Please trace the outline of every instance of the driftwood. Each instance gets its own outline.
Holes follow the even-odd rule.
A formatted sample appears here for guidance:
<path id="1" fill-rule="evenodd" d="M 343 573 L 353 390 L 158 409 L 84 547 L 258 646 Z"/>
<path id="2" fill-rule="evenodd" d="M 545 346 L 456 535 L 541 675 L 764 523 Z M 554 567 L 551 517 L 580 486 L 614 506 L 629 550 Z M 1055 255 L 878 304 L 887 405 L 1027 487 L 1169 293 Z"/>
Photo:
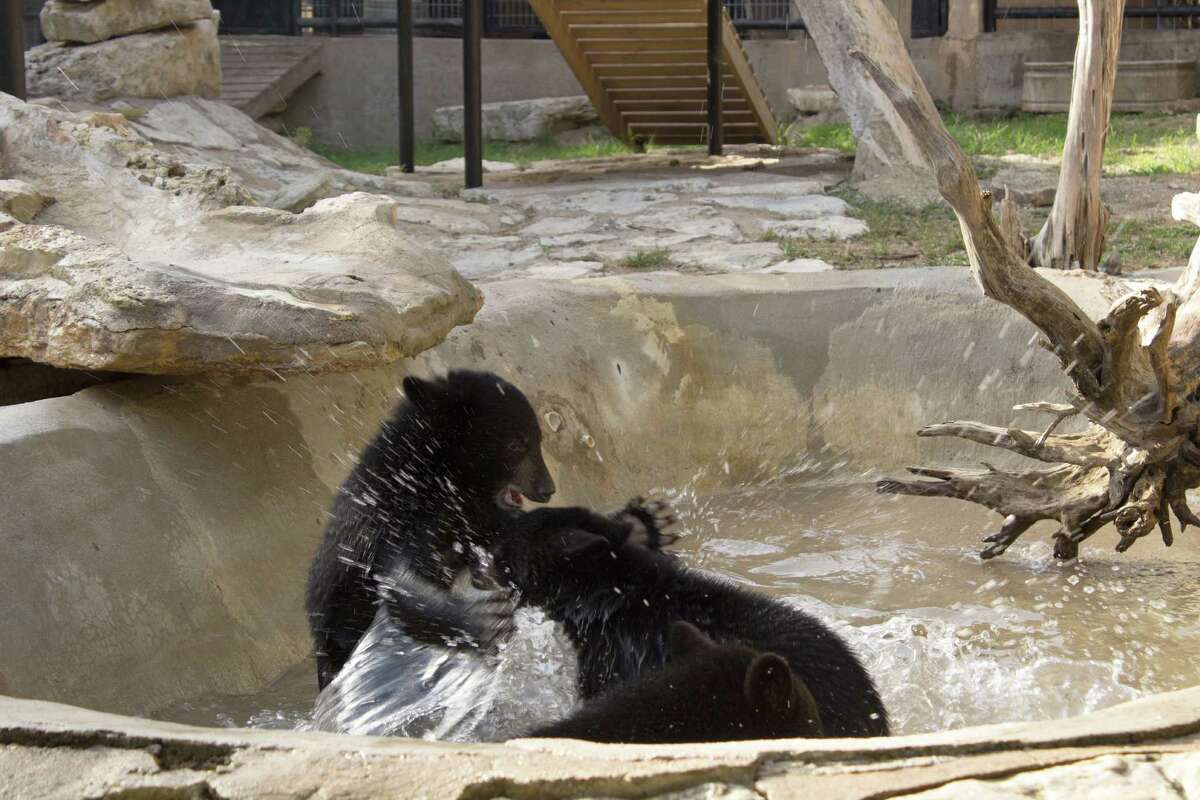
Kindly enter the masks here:
<path id="1" fill-rule="evenodd" d="M 1105 241 L 1105 226 L 1108 214 L 1101 201 L 1100 182 L 1103 157 L 1115 84 L 1124 17 L 1125 0 L 1079 0 L 1079 31 L 1074 61 L 1074 73 L 1067 131 L 1057 191 L 1049 216 L 1038 235 L 1031 241 L 1030 262 L 1037 267 L 1099 269 Z"/>
<path id="2" fill-rule="evenodd" d="M 928 92 L 908 60 L 898 66 L 896 54 L 906 52 L 894 27 L 854 24 L 874 17 L 881 6 L 878 0 L 845 0 L 847 24 L 827 31 L 826 47 L 844 47 L 880 90 L 889 108 L 906 126 L 933 169 L 939 191 L 957 215 L 974 277 L 983 294 L 1016 310 L 1037 327 L 1048 350 L 1056 355 L 1077 392 L 1069 404 L 1038 403 L 1021 407 L 1051 416 L 1044 430 L 1001 429 L 971 422 L 954 422 L 924 428 L 919 435 L 957 437 L 1009 450 L 1049 464 L 1046 468 L 1017 471 L 912 468 L 920 480 L 884 480 L 877 485 L 881 492 L 960 498 L 985 505 L 1005 517 L 998 533 L 987 537 L 983 558 L 998 556 L 1039 519 L 1058 521 L 1055 552 L 1059 558 L 1074 557 L 1080 543 L 1111 523 L 1119 535 L 1117 550 L 1125 550 L 1157 528 L 1168 545 L 1174 537 L 1168 510 L 1183 528 L 1200 522 L 1187 505 L 1184 491 L 1200 484 L 1200 450 L 1194 437 L 1200 412 L 1200 347 L 1200 297 L 1193 296 L 1200 283 L 1200 243 L 1174 291 L 1143 289 L 1120 301 L 1096 323 L 1065 293 L 1030 266 L 1010 223 L 1001 224 L 989 194 L 982 191 L 971 163 L 946 130 Z M 1078 413 L 1093 423 L 1083 434 L 1055 434 L 1061 420 Z M 1200 224 L 1200 197 L 1176 202 L 1176 214 Z M 873 56 L 879 51 L 891 54 L 884 63 Z"/>

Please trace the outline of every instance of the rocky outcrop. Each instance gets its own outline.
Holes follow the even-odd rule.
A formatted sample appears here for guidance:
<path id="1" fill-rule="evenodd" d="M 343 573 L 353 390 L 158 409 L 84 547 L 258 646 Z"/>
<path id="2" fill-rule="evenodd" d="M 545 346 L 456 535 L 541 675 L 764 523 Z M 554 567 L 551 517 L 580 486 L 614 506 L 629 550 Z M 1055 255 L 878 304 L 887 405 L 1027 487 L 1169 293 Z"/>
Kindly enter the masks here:
<path id="1" fill-rule="evenodd" d="M 50 198 L 45 197 L 26 182 L 17 180 L 0 180 L 0 212 L 20 222 L 28 223 L 47 205 L 52 202 Z"/>
<path id="2" fill-rule="evenodd" d="M 394 200 L 361 192 L 322 201 L 300 215 L 269 209 L 233 207 L 201 216 L 160 262 L 136 260 L 111 245 L 92 240 L 55 225 L 15 225 L 0 235 L 0 355 L 23 357 L 60 367 L 159 374 L 276 370 L 350 370 L 386 363 L 422 352 L 441 341 L 453 326 L 471 321 L 482 298 L 448 263 L 399 233 L 393 223 Z"/>
<path id="3" fill-rule="evenodd" d="M 103 0 L 89 2 L 74 0 L 49 0 L 40 12 L 40 24 L 43 36 L 50 42 L 94 43 L 129 34 L 187 25 L 212 18 L 213 9 L 209 0 Z"/>
<path id="4" fill-rule="evenodd" d="M 186 26 L 174 26 L 146 33 L 140 33 L 81 46 L 52 42 L 32 48 L 26 54 L 28 94 L 32 97 L 51 97 L 96 101 L 120 97 L 159 99 L 183 95 L 219 96 L 221 87 L 221 70 L 216 19 L 205 19 Z"/>
<path id="5" fill-rule="evenodd" d="M 4 132 L 3 168 L 12 179 L 0 182 L 0 357 L 20 357 L 59 367 L 161 374 L 219 372 L 353 369 L 389 363 L 437 344 L 453 326 L 471 321 L 481 297 L 446 261 L 398 229 L 399 199 L 374 193 L 340 194 L 359 187 L 404 189 L 403 182 L 341 171 L 227 106 L 195 98 L 120 109 L 125 113 L 68 111 L 0 96 L 0 127 Z M 271 203 L 304 213 L 261 207 Z"/>
<path id="6" fill-rule="evenodd" d="M 508 102 L 486 103 L 482 106 L 483 132 L 485 140 L 504 141 L 532 141 L 557 135 L 566 131 L 592 126 L 599 121 L 599 116 L 586 96 L 545 98 Z M 463 142 L 463 106 L 437 108 L 433 115 L 433 132 L 436 139 L 449 142 Z"/>

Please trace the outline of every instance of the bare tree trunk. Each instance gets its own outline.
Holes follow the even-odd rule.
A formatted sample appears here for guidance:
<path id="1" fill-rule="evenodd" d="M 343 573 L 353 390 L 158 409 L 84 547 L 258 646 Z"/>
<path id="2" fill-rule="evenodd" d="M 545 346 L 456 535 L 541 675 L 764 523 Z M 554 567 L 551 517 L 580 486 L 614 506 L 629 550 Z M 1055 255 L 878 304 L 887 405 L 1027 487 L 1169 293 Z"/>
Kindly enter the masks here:
<path id="1" fill-rule="evenodd" d="M 899 118 L 861 63 L 850 57 L 847 42 L 851 37 L 877 63 L 888 69 L 907 70 L 916 78 L 916 74 L 903 42 L 895 17 L 880 3 L 844 3 L 839 0 L 805 0 L 796 6 L 827 70 L 830 83 L 848 117 L 857 143 L 853 176 L 857 180 L 908 172 L 924 183 L 928 183 L 929 166 L 922 149 L 910 130 Z M 864 32 L 862 36 L 848 37 L 848 30 Z"/>
<path id="2" fill-rule="evenodd" d="M 1057 192 L 1050 214 L 1039 234 L 1031 242 L 1030 262 L 1035 266 L 1065 269 L 1097 270 L 1103 254 L 1107 213 L 1101 202 L 1100 183 L 1105 145 L 1116 78 L 1124 15 L 1125 0 L 1078 0 L 1079 24 L 1068 125 Z"/>
<path id="3" fill-rule="evenodd" d="M 991 195 L 981 191 L 972 164 L 946 130 L 927 91 L 908 59 L 895 25 L 872 24 L 884 12 L 879 0 L 838 0 L 842 23 L 821 27 L 822 48 L 840 50 L 858 61 L 879 89 L 889 112 L 899 119 L 931 165 L 941 193 L 957 215 L 974 277 L 984 295 L 1012 307 L 1037 327 L 1077 391 L 1069 404 L 1035 403 L 1020 407 L 1054 416 L 1042 432 L 998 428 L 971 422 L 954 422 L 922 429 L 922 436 L 954 436 L 1006 449 L 1049 464 L 1045 467 L 1020 471 L 911 468 L 912 473 L 932 480 L 880 481 L 879 491 L 958 498 L 983 504 L 1005 517 L 999 532 L 986 538 L 985 559 L 1000 554 L 1039 519 L 1057 520 L 1056 555 L 1073 557 L 1080 543 L 1111 522 L 1119 534 L 1117 549 L 1123 551 L 1156 528 L 1169 545 L 1173 540 L 1169 510 L 1183 526 L 1200 524 L 1185 502 L 1186 489 L 1200 485 L 1200 449 L 1196 439 L 1200 408 L 1200 246 L 1173 292 L 1144 287 L 1117 302 L 1102 320 L 1094 321 L 1066 294 L 1032 268 L 1013 242 L 1011 220 L 1003 227 L 993 214 Z M 1175 215 L 1200 224 L 1200 195 L 1177 197 Z M 1062 419 L 1079 413 L 1092 421 L 1089 430 L 1079 434 L 1054 434 Z M 1084 183 L 1063 181 L 1067 191 L 1083 192 Z M 1088 166 L 1098 171 L 1099 159 L 1083 152 Z M 1105 70 L 1102 55 L 1092 67 Z"/>

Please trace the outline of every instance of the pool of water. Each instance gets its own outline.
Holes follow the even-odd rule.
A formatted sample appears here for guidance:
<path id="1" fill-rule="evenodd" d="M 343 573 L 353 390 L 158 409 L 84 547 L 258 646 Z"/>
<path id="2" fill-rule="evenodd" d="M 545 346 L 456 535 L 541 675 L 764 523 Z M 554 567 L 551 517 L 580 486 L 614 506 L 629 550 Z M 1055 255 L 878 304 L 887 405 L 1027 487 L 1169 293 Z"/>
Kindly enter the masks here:
<path id="1" fill-rule="evenodd" d="M 688 565 L 724 575 L 793 604 L 831 624 L 855 647 L 879 686 L 897 733 L 915 733 L 1006 721 L 1059 719 L 1154 693 L 1200 684 L 1200 546 L 1197 531 L 1184 532 L 1170 551 L 1147 539 L 1123 556 L 1111 552 L 1112 537 L 1101 533 L 1084 546 L 1082 559 L 1063 565 L 1053 561 L 1047 535 L 1055 526 L 1035 528 L 1001 558 L 983 563 L 978 557 L 980 536 L 998 529 L 999 517 L 959 501 L 881 496 L 863 484 L 756 488 L 700 497 L 685 494 L 676 499 L 685 535 L 675 548 Z M 315 694 L 313 668 L 306 663 L 294 667 L 264 692 L 248 696 L 212 696 L 164 710 L 156 717 L 200 725 L 295 727 L 306 724 Z M 566 654 L 553 648 L 530 648 L 539 654 L 531 682 L 570 681 Z M 505 700 L 509 713 L 521 713 L 519 692 Z M 544 638 L 544 625 L 531 627 Z"/>

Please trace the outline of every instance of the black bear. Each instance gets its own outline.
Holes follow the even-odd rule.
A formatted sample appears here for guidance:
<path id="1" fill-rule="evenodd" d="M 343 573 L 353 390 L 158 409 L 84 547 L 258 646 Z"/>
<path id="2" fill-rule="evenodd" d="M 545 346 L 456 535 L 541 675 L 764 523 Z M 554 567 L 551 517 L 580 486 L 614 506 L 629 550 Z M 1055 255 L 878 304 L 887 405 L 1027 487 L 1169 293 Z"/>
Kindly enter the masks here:
<path id="1" fill-rule="evenodd" d="M 718 643 L 740 645 L 756 651 L 781 655 L 815 700 L 826 737 L 880 736 L 889 734 L 888 716 L 873 682 L 849 646 L 818 620 L 780 601 L 742 589 L 728 581 L 683 567 L 673 556 L 634 541 L 626 535 L 607 536 L 600 532 L 542 526 L 537 518 L 528 515 L 499 540 L 495 552 L 496 573 L 521 593 L 522 602 L 542 608 L 549 617 L 561 623 L 577 651 L 580 697 L 587 699 L 666 663 L 668 630 L 675 619 L 691 623 Z"/>
<path id="2" fill-rule="evenodd" d="M 677 620 L 668 627 L 668 662 L 660 669 L 647 671 L 638 678 L 606 690 L 561 721 L 533 730 L 530 737 L 568 738 L 617 743 L 679 743 L 823 736 L 823 729 L 815 700 L 804 683 L 794 676 L 786 660 L 774 653 L 763 653 L 738 645 L 718 645 L 689 623 Z"/>
<path id="3" fill-rule="evenodd" d="M 376 615 L 380 574 L 389 576 L 388 606 L 393 616 L 415 640 L 443 646 L 487 647 L 508 626 L 509 610 L 495 596 L 469 602 L 454 597 L 448 590 L 461 570 L 476 571 L 478 555 L 490 547 L 507 519 L 521 509 L 523 496 L 544 503 L 556 490 L 542 456 L 540 428 L 533 409 L 522 391 L 492 373 L 453 371 L 432 381 L 407 376 L 402 383 L 406 399 L 383 425 L 336 496 L 329 524 L 308 576 L 306 604 L 315 645 L 319 687 L 324 688 L 337 674 Z"/>

